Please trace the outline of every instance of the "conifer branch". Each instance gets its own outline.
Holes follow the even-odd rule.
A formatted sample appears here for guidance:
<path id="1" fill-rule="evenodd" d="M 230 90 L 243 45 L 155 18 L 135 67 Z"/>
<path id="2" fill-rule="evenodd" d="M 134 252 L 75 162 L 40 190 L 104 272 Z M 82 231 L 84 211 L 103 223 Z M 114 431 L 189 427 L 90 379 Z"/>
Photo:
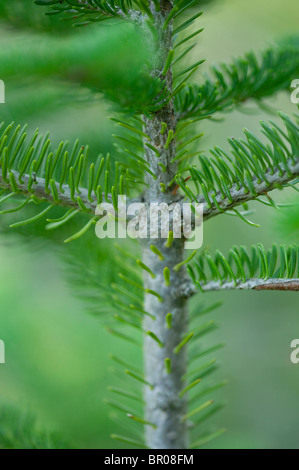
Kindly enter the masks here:
<path id="1" fill-rule="evenodd" d="M 236 105 L 240 105 L 251 99 L 259 101 L 280 91 L 289 89 L 291 84 L 292 79 L 296 78 L 299 74 L 299 60 L 298 49 L 287 44 L 283 47 L 270 48 L 263 52 L 260 58 L 251 52 L 242 57 L 236 59 L 230 64 L 222 64 L 211 69 L 211 74 L 213 78 L 208 78 L 202 86 L 190 85 L 182 90 L 176 98 L 176 109 L 179 119 L 198 118 L 233 109 Z"/>
<path id="2" fill-rule="evenodd" d="M 233 185 L 229 192 L 231 198 L 223 198 L 223 195 L 219 191 L 212 199 L 212 193 L 208 194 L 213 201 L 209 207 L 204 197 L 199 197 L 198 202 L 204 204 L 203 212 L 204 220 L 207 220 L 215 216 L 230 210 L 239 205 L 256 199 L 260 196 L 264 196 L 268 197 L 268 192 L 278 188 L 282 189 L 282 188 L 299 176 L 299 157 L 295 164 L 290 164 L 288 167 L 288 171 L 282 169 L 281 167 L 272 175 L 270 171 L 265 173 L 265 178 L 267 179 L 267 183 L 264 181 L 260 183 L 255 179 L 252 180 L 252 184 L 254 189 L 254 193 L 246 191 L 245 187 L 238 190 L 237 185 Z"/>
<path id="3" fill-rule="evenodd" d="M 0 449 L 20 450 L 37 449 L 66 449 L 70 447 L 57 433 L 40 430 L 35 418 L 31 415 L 26 413 L 22 413 L 11 407 L 0 407 Z"/>
<path id="4" fill-rule="evenodd" d="M 51 151 L 51 142 L 47 135 L 43 138 L 36 132 L 29 139 L 25 128 L 11 124 L 6 127 L 3 122 L 0 126 L 0 188 L 5 191 L 9 190 L 11 194 L 5 194 L 0 200 L 2 204 L 13 196 L 25 196 L 27 202 L 32 201 L 36 203 L 47 201 L 52 204 L 73 208 L 78 212 L 94 214 L 96 207 L 104 201 L 112 203 L 116 211 L 118 203 L 118 196 L 128 193 L 129 189 L 134 182 L 134 174 L 128 171 L 127 165 L 117 162 L 111 165 L 109 153 L 106 157 L 99 155 L 96 163 L 88 164 L 88 156 L 89 150 L 88 146 L 80 146 L 78 139 L 70 149 L 67 143 L 61 142 L 55 151 Z M 2 213 L 15 212 L 23 208 L 24 204 L 16 208 L 5 210 Z"/>
<path id="5" fill-rule="evenodd" d="M 223 283 L 219 281 L 211 281 L 205 284 L 203 283 L 199 283 L 197 288 L 192 282 L 188 281 L 182 284 L 180 293 L 183 297 L 188 298 L 199 292 L 223 291 L 228 290 L 257 290 L 264 291 L 268 290 L 275 291 L 299 291 L 299 278 L 287 279 L 269 279 L 265 280 L 252 278 L 245 281 L 238 280 L 236 283 L 232 281 L 227 281 Z"/>
<path id="6" fill-rule="evenodd" d="M 199 291 L 206 292 L 210 291 L 231 290 L 246 290 L 244 289 L 259 290 L 299 291 L 299 246 L 295 245 L 289 247 L 273 245 L 271 249 L 266 251 L 262 244 L 251 247 L 249 252 L 244 246 L 238 247 L 233 247 L 226 258 L 219 250 L 214 256 L 204 253 L 197 259 L 193 263 L 188 265 L 188 272 L 193 282 L 186 282 L 182 284 L 180 293 L 187 298 Z"/>
<path id="7" fill-rule="evenodd" d="M 1 79 L 5 81 L 11 80 L 16 83 L 22 77 L 54 79 L 58 77 L 66 82 L 80 85 L 92 91 L 94 100 L 95 93 L 102 93 L 114 103 L 114 107 L 131 115 L 148 113 L 159 107 L 165 100 L 164 81 L 159 77 L 152 77 L 149 71 L 152 67 L 151 48 L 146 46 L 141 28 L 131 24 L 121 22 L 115 32 L 114 28 L 105 28 L 88 29 L 79 35 L 71 35 L 61 38 L 51 35 L 45 37 L 41 36 L 38 42 L 25 35 L 26 40 L 22 39 L 8 42 L 0 49 Z M 122 50 L 121 58 L 119 54 L 119 48 L 121 44 Z M 77 99 L 81 99 L 79 94 Z"/>
<path id="8" fill-rule="evenodd" d="M 35 0 L 35 4 L 37 5 L 50 7 L 52 14 L 61 14 L 63 13 L 67 15 L 75 21 L 76 26 L 82 26 L 90 23 L 102 21 L 111 18 L 126 18 L 128 14 L 128 6 L 132 7 L 132 3 L 130 0 L 121 2 L 112 0 L 108 1 L 84 0 Z"/>
<path id="9" fill-rule="evenodd" d="M 29 191 L 28 187 L 31 177 L 27 174 L 23 174 L 22 179 L 23 183 L 18 183 L 15 191 L 13 191 L 10 183 L 4 180 L 1 168 L 0 171 L 0 188 L 9 190 L 15 193 L 15 195 L 22 195 L 31 198 L 34 196 L 41 202 L 46 201 L 52 204 L 54 203 L 52 191 L 50 192 L 45 190 L 46 180 L 37 176 L 34 180 L 34 185 Z M 68 185 L 62 185 L 60 189 L 60 184 L 54 181 L 57 193 L 57 199 L 54 204 L 64 207 L 77 209 L 79 211 L 83 212 L 78 203 L 77 200 L 79 196 L 88 213 L 94 214 L 98 203 L 96 198 L 89 200 L 88 195 L 88 190 L 84 188 L 79 188 L 72 197 L 71 191 Z M 21 173 L 11 170 L 11 172 L 14 176 L 15 180 L 18 181 Z M 109 193 L 107 197 L 108 202 L 112 202 L 112 197 Z M 103 200 L 105 197 L 105 192 L 101 193 Z"/>
<path id="10" fill-rule="evenodd" d="M 184 170 L 189 172 L 189 178 L 182 172 L 177 175 L 177 182 L 190 199 L 204 204 L 204 219 L 206 220 L 216 215 L 232 210 L 236 206 L 264 195 L 270 200 L 270 204 L 275 205 L 267 192 L 277 188 L 281 189 L 292 181 L 296 182 L 299 175 L 299 126 L 285 114 L 279 113 L 285 125 L 285 129 L 280 128 L 276 123 L 261 122 L 262 130 L 267 139 L 265 143 L 249 131 L 245 129 L 246 140 L 233 138 L 228 139 L 231 149 L 231 154 L 227 153 L 218 147 L 210 150 L 211 155 L 210 159 L 200 154 L 199 159 L 201 167 L 190 165 Z M 197 194 L 195 194 L 190 182 L 195 186 Z"/>

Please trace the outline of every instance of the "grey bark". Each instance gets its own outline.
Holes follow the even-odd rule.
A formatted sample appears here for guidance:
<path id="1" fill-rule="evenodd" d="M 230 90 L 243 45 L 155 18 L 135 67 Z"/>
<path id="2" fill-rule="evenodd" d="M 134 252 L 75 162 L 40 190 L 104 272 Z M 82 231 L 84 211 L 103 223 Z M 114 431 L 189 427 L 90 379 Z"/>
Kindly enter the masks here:
<path id="1" fill-rule="evenodd" d="M 65 207 L 74 208 L 78 209 L 78 204 L 76 199 L 79 195 L 87 209 L 93 216 L 98 205 L 95 195 L 93 201 L 90 201 L 88 197 L 88 190 L 84 188 L 80 188 L 74 195 L 74 201 L 71 197 L 70 187 L 66 184 L 62 185 L 62 192 L 60 189 L 60 184 L 56 182 L 55 183 L 59 199 L 58 205 Z M 24 195 L 30 196 L 34 195 L 40 199 L 46 201 L 53 203 L 53 199 L 51 191 L 46 192 L 45 187 L 46 186 L 45 179 L 40 177 L 36 177 L 34 182 L 30 191 L 28 189 L 28 185 L 30 177 L 28 174 L 23 174 L 22 179 L 23 183 L 19 183 L 19 175 L 20 173 L 14 170 L 9 170 L 14 174 L 15 178 L 18 183 L 18 191 Z M 12 190 L 11 186 L 9 182 L 5 182 L 2 175 L 2 171 L 0 168 L 0 186 L 5 189 Z M 112 196 L 108 195 L 109 201 L 112 201 Z M 103 193 L 103 199 L 105 198 L 105 194 Z"/>
<path id="2" fill-rule="evenodd" d="M 151 426 L 146 426 L 146 442 L 148 447 L 156 449 L 184 449 L 188 446 L 186 423 L 181 419 L 186 412 L 186 399 L 179 396 L 180 392 L 184 388 L 183 377 L 186 372 L 186 347 L 182 348 L 179 353 L 175 354 L 174 350 L 181 341 L 187 329 L 188 321 L 187 301 L 182 297 L 175 297 L 171 291 L 180 289 L 181 274 L 175 273 L 172 269 L 177 262 L 182 260 L 184 255 L 184 246 L 179 240 L 170 248 L 165 248 L 163 240 L 155 240 L 155 244 L 163 254 L 165 258 L 162 262 L 149 248 L 149 243 L 145 246 L 143 260 L 157 276 L 153 280 L 150 275 L 146 275 L 145 287 L 155 291 L 163 298 L 162 302 L 151 294 L 147 294 L 145 300 L 145 310 L 156 316 L 155 321 L 147 316 L 144 322 L 144 330 L 153 332 L 162 343 L 162 347 L 148 335 L 145 339 L 144 349 L 145 363 L 145 378 L 153 387 L 146 386 L 145 392 L 146 414 L 146 420 L 154 424 L 155 428 Z M 169 267 L 171 274 L 171 288 L 164 285 L 163 270 L 165 266 Z M 166 372 L 165 358 L 170 358 L 172 362 L 170 374 Z M 168 328 L 166 322 L 167 313 L 172 313 L 172 327 Z"/>
<path id="3" fill-rule="evenodd" d="M 161 296 L 162 301 L 150 293 L 145 295 L 145 310 L 155 316 L 155 321 L 148 316 L 144 322 L 144 329 L 155 334 L 162 344 L 158 344 L 150 335 L 145 338 L 144 350 L 145 378 L 153 387 L 147 386 L 145 390 L 145 401 L 146 405 L 145 416 L 147 421 L 151 422 L 155 426 L 146 426 L 146 443 L 148 447 L 155 449 L 184 449 L 188 447 L 187 428 L 186 423 L 182 418 L 186 411 L 186 398 L 179 396 L 184 386 L 183 377 L 186 372 L 186 347 L 183 347 L 177 355 L 174 350 L 179 344 L 186 332 L 188 323 L 187 300 L 182 297 L 174 296 L 174 291 L 178 291 L 184 272 L 184 267 L 178 273 L 173 270 L 174 266 L 184 260 L 184 241 L 177 238 L 170 249 L 165 247 L 165 239 L 146 239 L 143 245 L 143 261 L 155 275 L 154 280 L 149 274 L 145 275 L 144 285 L 146 289 L 153 290 Z M 154 151 L 145 146 L 148 165 L 158 178 L 154 180 L 149 174 L 147 179 L 148 189 L 144 195 L 145 203 L 174 203 L 177 197 L 172 195 L 173 187 L 169 186 L 177 170 L 176 164 L 170 164 L 175 154 L 175 145 L 174 141 L 165 149 L 168 133 L 171 129 L 175 134 L 176 124 L 176 118 L 172 100 L 160 111 L 150 118 L 145 118 L 145 133 L 150 136 L 152 145 L 161 153 L 159 159 Z M 157 67 L 153 74 L 161 75 L 168 53 L 172 46 L 172 24 L 162 33 L 162 27 L 167 16 L 172 7 L 171 3 L 167 1 L 161 1 L 161 12 L 156 12 L 152 4 L 151 9 L 155 19 L 155 24 L 160 37 L 156 60 Z M 172 88 L 172 72 L 171 67 L 165 77 L 167 88 L 171 94 Z M 170 286 L 165 285 L 163 271 L 166 266 L 170 271 Z M 151 244 L 155 246 L 160 250 L 164 257 L 163 261 L 149 249 Z M 170 358 L 172 363 L 170 373 L 166 372 L 165 358 Z M 168 313 L 172 313 L 172 323 L 171 328 L 167 327 L 166 318 Z M 162 123 L 166 123 L 167 129 L 165 133 L 161 134 Z M 158 163 L 162 164 L 167 168 L 164 173 Z M 165 192 L 161 192 L 161 184 L 167 188 Z"/>
<path id="4" fill-rule="evenodd" d="M 232 290 L 265 290 L 288 291 L 299 291 L 299 278 L 291 278 L 285 279 L 273 278 L 267 279 L 251 278 L 244 281 L 239 280 L 236 284 L 234 281 L 226 281 L 222 283 L 218 281 L 210 281 L 206 283 L 200 283 L 201 290 L 205 292 Z M 190 298 L 190 297 L 199 292 L 199 287 L 189 280 L 182 282 L 177 293 L 178 297 Z"/>

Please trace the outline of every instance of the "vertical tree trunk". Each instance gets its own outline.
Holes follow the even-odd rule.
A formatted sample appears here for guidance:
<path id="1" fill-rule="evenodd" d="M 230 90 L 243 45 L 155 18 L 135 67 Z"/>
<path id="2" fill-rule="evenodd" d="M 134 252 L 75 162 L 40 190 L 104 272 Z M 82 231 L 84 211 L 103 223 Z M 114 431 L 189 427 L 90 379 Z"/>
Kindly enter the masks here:
<path id="1" fill-rule="evenodd" d="M 153 386 L 146 386 L 145 392 L 146 412 L 146 420 L 153 423 L 156 427 L 146 426 L 146 442 L 148 447 L 156 449 L 183 449 L 187 447 L 187 429 L 186 422 L 182 419 L 186 411 L 186 402 L 185 397 L 179 397 L 184 386 L 183 377 L 186 372 L 186 348 L 182 348 L 179 353 L 175 354 L 174 349 L 178 346 L 186 332 L 188 322 L 187 301 L 176 296 L 184 271 L 183 267 L 179 272 L 174 272 L 173 267 L 184 259 L 184 241 L 177 238 L 169 249 L 165 247 L 166 239 L 156 238 L 143 243 L 143 261 L 155 275 L 154 280 L 149 274 L 145 274 L 145 288 L 157 292 L 163 301 L 149 293 L 145 296 L 145 310 L 156 316 L 156 321 L 147 316 L 144 322 L 144 331 L 152 331 L 161 342 L 161 346 L 150 336 L 145 337 L 144 354 L 146 380 Z M 145 118 L 145 133 L 151 137 L 151 144 L 161 153 L 159 158 L 150 148 L 146 147 L 146 158 L 148 165 L 158 178 L 154 181 L 150 175 L 147 181 L 149 185 L 144 197 L 147 203 L 174 203 L 176 197 L 173 193 L 173 187 L 168 187 L 177 171 L 176 163 L 170 163 L 175 155 L 175 140 L 165 147 L 169 131 L 176 132 L 176 119 L 174 109 L 173 100 L 160 111 L 150 118 Z M 172 21 L 163 33 L 162 28 L 172 6 L 168 0 L 162 3 L 160 12 L 156 12 L 152 4 L 151 10 L 154 16 L 157 30 L 160 35 L 157 59 L 157 69 L 154 73 L 159 76 L 164 66 L 169 52 L 172 48 Z M 173 86 L 172 71 L 170 67 L 165 78 L 167 87 L 171 94 Z M 170 271 L 170 287 L 165 284 L 163 271 L 166 266 Z M 149 249 L 151 244 L 157 247 L 164 256 L 163 261 Z M 166 371 L 165 358 L 171 359 L 171 371 Z M 171 328 L 166 322 L 166 317 L 170 312 L 172 316 Z M 167 125 L 166 131 L 161 133 L 162 123 Z M 167 167 L 164 173 L 159 163 Z M 166 187 L 166 192 L 161 190 Z"/>
<path id="2" fill-rule="evenodd" d="M 180 240 L 176 241 L 171 248 L 165 248 L 163 240 L 152 240 L 153 244 L 159 248 L 165 258 L 162 262 L 149 248 L 149 244 L 145 247 L 143 260 L 156 275 L 155 280 L 146 274 L 145 287 L 155 291 L 162 297 L 163 303 L 151 294 L 147 294 L 145 300 L 145 310 L 156 316 L 155 321 L 147 316 L 144 322 L 145 331 L 152 331 L 163 344 L 163 348 L 149 336 L 145 337 L 144 354 L 146 379 L 154 388 L 145 387 L 146 419 L 157 427 L 146 426 L 146 443 L 150 448 L 159 449 L 187 449 L 187 435 L 186 422 L 181 419 L 186 412 L 186 403 L 185 398 L 179 396 L 183 386 L 183 376 L 186 372 L 186 350 L 184 346 L 177 354 L 173 351 L 180 343 L 186 330 L 188 321 L 187 302 L 181 298 L 175 298 L 174 293 L 180 285 L 180 275 L 172 270 L 175 264 L 183 259 L 183 245 Z M 171 284 L 168 288 L 164 283 L 163 270 L 166 265 L 171 271 Z M 171 372 L 167 372 L 165 364 L 165 358 L 171 358 Z M 168 313 L 172 313 L 172 321 L 171 328 L 167 327 L 166 318 Z"/>

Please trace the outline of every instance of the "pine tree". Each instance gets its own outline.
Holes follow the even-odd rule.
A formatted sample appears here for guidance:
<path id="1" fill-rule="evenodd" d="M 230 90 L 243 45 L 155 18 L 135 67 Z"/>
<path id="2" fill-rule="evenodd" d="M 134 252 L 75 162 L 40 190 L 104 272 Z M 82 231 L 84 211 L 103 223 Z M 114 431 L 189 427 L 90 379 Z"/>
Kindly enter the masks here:
<path id="1" fill-rule="evenodd" d="M 203 221 L 222 214 L 239 217 L 244 223 L 253 224 L 248 218 L 248 203 L 254 200 L 271 207 L 277 206 L 268 192 L 288 187 L 298 191 L 299 173 L 299 119 L 280 113 L 281 123 L 261 122 L 262 139 L 246 129 L 242 139 L 229 138 L 230 153 L 216 146 L 207 154 L 198 151 L 198 142 L 202 135 L 197 130 L 202 120 L 210 120 L 224 112 L 229 112 L 250 99 L 262 103 L 263 99 L 289 87 L 293 79 L 299 76 L 298 40 L 290 39 L 259 54 L 249 53 L 231 63 L 212 68 L 209 76 L 199 85 L 191 83 L 191 77 L 205 60 L 186 65 L 188 54 L 194 47 L 193 41 L 204 31 L 197 25 L 202 14 L 198 6 L 205 2 L 181 0 L 109 0 L 36 0 L 35 4 L 49 7 L 48 12 L 66 16 L 78 26 L 119 20 L 121 34 L 131 45 L 137 31 L 140 42 L 133 48 L 135 55 L 129 66 L 115 61 L 115 69 L 110 71 L 106 61 L 112 48 L 113 37 L 106 29 L 107 43 L 100 45 L 93 28 L 91 36 L 73 36 L 67 41 L 48 38 L 35 49 L 24 46 L 21 51 L 7 44 L 7 50 L 0 52 L 1 73 L 5 76 L 33 72 L 36 76 L 56 75 L 81 84 L 95 92 L 103 91 L 116 106 L 118 117 L 113 119 L 119 132 L 116 136 L 120 161 L 112 161 L 108 155 L 88 164 L 88 148 L 77 141 L 71 146 L 63 142 L 52 151 L 49 136 L 29 135 L 21 125 L 3 123 L 0 130 L 1 167 L 0 172 L 1 202 L 20 200 L 19 206 L 2 210 L 2 214 L 25 210 L 28 203 L 43 207 L 31 217 L 12 223 L 13 228 L 47 219 L 47 229 L 57 229 L 65 225 L 70 232 L 66 242 L 76 240 L 97 224 L 96 206 L 109 201 L 118 211 L 118 195 L 125 195 L 136 202 L 165 204 L 189 202 L 203 204 Z M 188 305 L 191 297 L 209 291 L 238 289 L 299 291 L 299 246 L 272 246 L 269 250 L 260 244 L 249 248 L 233 246 L 226 256 L 219 251 L 212 255 L 205 248 L 191 253 L 184 249 L 185 238 L 174 238 L 171 229 L 166 238 L 140 239 L 140 259 L 120 248 L 118 280 L 105 287 L 89 271 L 89 265 L 81 265 L 87 287 L 97 293 L 102 303 L 109 304 L 114 314 L 115 325 L 109 331 L 127 341 L 135 341 L 135 337 L 125 336 L 120 327 L 124 324 L 138 331 L 143 339 L 144 371 L 140 372 L 122 358 L 112 357 L 128 379 L 143 384 L 143 399 L 129 389 L 110 387 L 115 398 L 107 401 L 123 418 L 144 429 L 145 441 L 117 433 L 112 437 L 130 445 L 156 449 L 197 448 L 223 433 L 223 428 L 206 434 L 202 424 L 222 407 L 209 399 L 209 394 L 225 385 L 225 381 L 205 386 L 205 378 L 215 370 L 214 360 L 202 363 L 202 358 L 222 347 L 218 344 L 205 351 L 197 347 L 203 335 L 215 331 L 215 322 L 201 322 L 201 317 L 217 304 L 189 316 Z M 119 396 L 137 403 L 144 403 L 144 415 L 118 402 Z M 65 208 L 62 216 L 52 219 L 50 213 L 57 207 Z M 78 216 L 82 222 L 81 228 L 72 235 L 71 228 Z M 190 428 L 195 429 L 198 437 L 190 443 Z M 188 9 L 192 9 L 191 17 L 186 17 Z"/>

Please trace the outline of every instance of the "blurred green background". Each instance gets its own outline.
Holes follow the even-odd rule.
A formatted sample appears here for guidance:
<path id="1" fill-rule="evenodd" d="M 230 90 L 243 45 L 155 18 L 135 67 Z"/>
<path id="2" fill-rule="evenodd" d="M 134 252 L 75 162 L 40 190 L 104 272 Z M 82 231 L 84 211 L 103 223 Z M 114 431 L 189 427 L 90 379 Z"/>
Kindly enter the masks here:
<path id="1" fill-rule="evenodd" d="M 65 279 L 63 263 L 57 253 L 70 250 L 62 244 L 64 235 L 57 233 L 51 242 L 25 239 L 7 231 L 8 219 L 0 215 L 0 257 L 0 337 L 6 343 L 6 365 L 0 365 L 0 404 L 7 404 L 35 414 L 41 427 L 55 427 L 75 446 L 81 448 L 114 448 L 119 446 L 109 438 L 111 432 L 117 431 L 111 411 L 104 402 L 108 385 L 118 383 L 108 359 L 109 353 L 118 353 L 132 363 L 141 362 L 140 351 L 108 335 L 101 319 L 86 314 L 84 303 L 75 298 Z M 298 434 L 299 424 L 299 366 L 290 362 L 290 340 L 299 337 L 298 294 L 294 293 L 248 292 L 201 294 L 193 302 L 192 308 L 203 302 L 207 304 L 223 299 L 223 306 L 214 314 L 222 327 L 204 342 L 209 345 L 224 341 L 227 347 L 216 355 L 221 366 L 217 376 L 229 379 L 229 385 L 218 393 L 217 398 L 227 402 L 227 407 L 213 420 L 227 429 L 227 433 L 210 446 L 217 448 L 299 448 Z M 109 106 L 105 100 L 98 97 L 87 100 L 81 90 L 78 100 L 77 89 L 47 79 L 33 83 L 25 77 L 21 83 L 6 83 L 6 105 L 0 105 L 0 118 L 29 124 L 30 129 L 38 128 L 43 132 L 50 131 L 53 140 L 58 143 L 62 139 L 73 140 L 78 137 L 93 148 L 91 157 L 99 152 L 114 151 Z M 208 58 L 205 67 L 251 50 L 264 48 L 284 36 L 298 32 L 298 0 L 250 0 L 217 0 L 210 6 L 206 6 L 201 22 L 205 29 L 193 53 L 193 59 Z M 261 242 L 268 248 L 272 243 L 299 243 L 299 229 L 294 226 L 294 231 L 284 230 L 284 215 L 253 202 L 250 207 L 257 211 L 250 219 L 261 224 L 261 228 L 250 227 L 236 218 L 221 216 L 208 222 L 204 233 L 205 245 L 226 251 L 234 244 L 250 244 Z M 63 36 L 78 33 L 68 25 L 63 25 L 55 18 L 44 18 L 42 8 L 33 7 L 34 14 L 25 15 L 23 8 L 30 8 L 31 2 L 0 0 L 0 40 L 2 45 L 20 38 L 40 34 Z M 224 120 L 216 124 L 209 122 L 201 126 L 206 134 L 201 149 L 217 144 L 225 147 L 226 138 L 231 135 L 240 136 L 245 126 L 256 132 L 259 120 L 269 118 L 269 114 L 251 103 L 245 108 L 249 113 L 235 112 L 224 116 Z M 290 114 L 297 111 L 286 93 L 266 101 L 273 109 L 282 110 Z M 107 243 L 102 246 L 99 268 L 102 283 L 109 278 Z M 275 201 L 295 201 L 296 195 L 288 191 L 281 193 L 276 191 Z M 72 249 L 89 250 L 88 256 L 92 256 L 92 244 L 82 241 Z M 7 14 L 7 3 L 19 3 L 19 7 Z"/>

